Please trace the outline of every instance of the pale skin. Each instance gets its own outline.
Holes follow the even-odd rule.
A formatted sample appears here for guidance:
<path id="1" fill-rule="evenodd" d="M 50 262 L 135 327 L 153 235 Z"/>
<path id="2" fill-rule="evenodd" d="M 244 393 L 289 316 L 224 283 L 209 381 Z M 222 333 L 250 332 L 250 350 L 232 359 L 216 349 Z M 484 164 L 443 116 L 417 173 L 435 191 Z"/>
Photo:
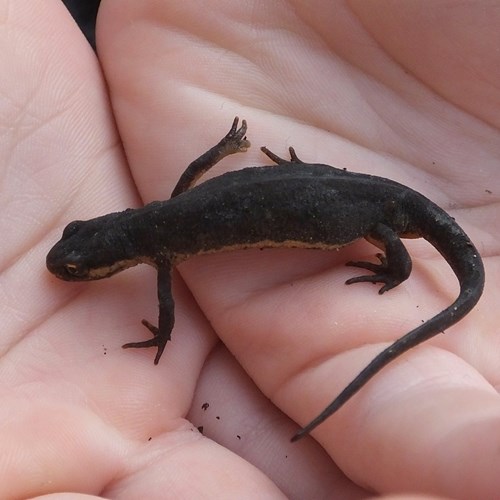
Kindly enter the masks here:
<path id="1" fill-rule="evenodd" d="M 0 0 L 1 236 L 0 306 L 2 330 L 0 349 L 0 498 L 34 497 L 52 492 L 51 498 L 68 498 L 63 492 L 80 492 L 110 498 L 365 498 L 371 495 L 418 492 L 418 498 L 493 498 L 500 490 L 500 396 L 500 354 L 498 273 L 500 117 L 498 10 L 433 1 L 432 8 L 417 2 L 271 2 L 249 3 L 176 1 L 103 0 L 96 34 L 102 75 L 94 55 L 59 1 Z M 368 361 L 386 345 L 449 304 L 457 292 L 456 282 L 446 262 L 422 241 L 404 241 L 414 262 L 410 279 L 381 297 L 371 284 L 343 285 L 356 272 L 344 266 L 345 261 L 372 258 L 377 250 L 363 241 L 337 252 L 273 249 L 204 256 L 181 264 L 174 278 L 177 313 L 173 336 L 158 366 L 153 366 L 154 350 L 121 350 L 122 343 L 148 338 L 140 319 L 156 320 L 155 277 L 146 265 L 96 283 L 64 283 L 50 275 L 43 264 L 47 252 L 70 220 L 88 218 L 168 196 L 185 166 L 225 135 L 235 114 L 248 120 L 251 150 L 227 159 L 209 174 L 267 162 L 257 147 L 264 145 L 283 157 L 290 145 L 304 161 L 320 162 L 392 178 L 427 195 L 454 216 L 482 253 L 486 270 L 486 289 L 476 309 L 459 324 L 386 368 L 343 408 L 300 443 L 290 444 L 292 433 L 319 413 Z"/>

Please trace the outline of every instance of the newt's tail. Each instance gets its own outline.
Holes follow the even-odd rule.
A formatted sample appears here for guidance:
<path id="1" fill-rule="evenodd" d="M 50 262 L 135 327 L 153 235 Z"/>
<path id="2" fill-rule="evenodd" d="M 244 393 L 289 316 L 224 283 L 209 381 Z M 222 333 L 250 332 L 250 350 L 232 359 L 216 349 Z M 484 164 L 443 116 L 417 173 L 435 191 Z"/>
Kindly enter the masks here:
<path id="1" fill-rule="evenodd" d="M 484 286 L 485 277 L 483 264 L 480 255 L 469 238 L 451 217 L 430 201 L 430 206 L 425 207 L 431 215 L 432 227 L 424 228 L 421 235 L 430 242 L 445 258 L 452 268 L 459 281 L 460 287 L 460 292 L 457 298 L 451 305 L 435 316 L 400 338 L 376 356 L 318 416 L 294 435 L 290 441 L 294 442 L 305 436 L 339 409 L 375 375 L 384 367 L 400 355 L 412 348 L 442 332 L 463 318 L 476 304 L 481 296 Z"/>

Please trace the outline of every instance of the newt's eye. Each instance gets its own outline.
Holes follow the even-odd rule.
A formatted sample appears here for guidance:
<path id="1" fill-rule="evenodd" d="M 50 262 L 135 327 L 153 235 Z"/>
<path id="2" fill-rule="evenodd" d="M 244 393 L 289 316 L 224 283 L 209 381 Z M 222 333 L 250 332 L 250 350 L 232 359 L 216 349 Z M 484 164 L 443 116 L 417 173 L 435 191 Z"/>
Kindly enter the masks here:
<path id="1" fill-rule="evenodd" d="M 79 276 L 81 273 L 81 271 L 79 267 L 75 264 L 69 263 L 70 264 L 65 264 L 65 269 L 68 274 L 68 275 L 75 276 Z"/>

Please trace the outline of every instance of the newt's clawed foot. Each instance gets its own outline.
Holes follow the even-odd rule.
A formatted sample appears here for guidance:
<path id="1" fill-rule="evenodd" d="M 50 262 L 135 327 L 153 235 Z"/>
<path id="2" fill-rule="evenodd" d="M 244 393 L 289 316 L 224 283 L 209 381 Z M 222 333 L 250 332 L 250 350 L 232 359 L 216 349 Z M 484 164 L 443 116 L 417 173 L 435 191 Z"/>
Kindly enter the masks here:
<path id="1" fill-rule="evenodd" d="M 370 262 L 360 261 L 350 261 L 345 264 L 348 266 L 356 267 L 366 269 L 376 274 L 373 275 L 364 275 L 348 279 L 345 283 L 349 285 L 350 284 L 362 282 L 381 283 L 385 283 L 378 292 L 381 294 L 395 287 L 403 281 L 397 277 L 393 276 L 387 262 L 385 255 L 379 253 L 375 256 L 380 260 L 380 264 L 375 264 Z"/>
<path id="2" fill-rule="evenodd" d="M 246 152 L 251 145 L 250 142 L 245 135 L 247 131 L 247 124 L 246 120 L 242 120 L 240 128 L 238 130 L 239 117 L 235 117 L 230 130 L 222 140 L 220 144 L 221 150 L 221 157 L 240 152 Z"/>
<path id="3" fill-rule="evenodd" d="M 161 335 L 159 329 L 143 318 L 142 324 L 148 328 L 153 335 L 153 338 L 145 341 L 127 343 L 121 346 L 125 349 L 130 348 L 140 348 L 157 347 L 157 353 L 154 360 L 154 364 L 158 364 L 162 354 L 169 339 Z"/>
<path id="4" fill-rule="evenodd" d="M 290 160 L 285 160 L 269 150 L 266 146 L 261 146 L 261 151 L 276 164 L 295 163 L 303 163 L 298 157 L 293 147 L 289 147 Z"/>

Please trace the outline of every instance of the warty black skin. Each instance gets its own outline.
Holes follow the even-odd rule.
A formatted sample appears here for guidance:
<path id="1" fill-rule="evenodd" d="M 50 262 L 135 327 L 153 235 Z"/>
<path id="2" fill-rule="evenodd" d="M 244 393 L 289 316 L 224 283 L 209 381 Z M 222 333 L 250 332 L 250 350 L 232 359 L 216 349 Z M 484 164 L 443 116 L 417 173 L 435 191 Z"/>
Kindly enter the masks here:
<path id="1" fill-rule="evenodd" d="M 349 172 L 326 165 L 302 163 L 290 147 L 291 160 L 284 160 L 262 147 L 262 151 L 279 165 L 249 168 L 224 174 L 194 187 L 196 180 L 225 156 L 246 150 L 250 145 L 245 136 L 246 122 L 238 130 L 236 117 L 229 133 L 215 146 L 191 164 L 182 175 L 169 200 L 153 202 L 141 208 L 110 214 L 86 221 L 74 221 L 67 226 L 60 241 L 47 254 L 47 268 L 59 278 L 72 282 L 104 278 L 136 264 L 145 263 L 155 266 L 158 271 L 159 327 L 142 320 L 154 336 L 149 340 L 126 344 L 122 347 L 157 347 L 156 365 L 170 337 L 174 322 L 174 302 L 171 291 L 171 267 L 194 255 L 241 248 L 296 247 L 327 249 L 338 248 L 364 237 L 382 249 L 385 254 L 377 254 L 380 264 L 348 261 L 347 265 L 363 268 L 373 273 L 352 278 L 345 283 L 366 282 L 383 283 L 379 293 L 384 293 L 407 279 L 411 271 L 411 259 L 400 239 L 422 237 L 431 243 L 449 263 L 460 283 L 460 294 L 449 307 L 397 340 L 373 359 L 323 412 L 293 437 L 294 441 L 307 434 L 342 406 L 383 367 L 409 349 L 445 330 L 465 316 L 479 300 L 484 286 L 484 268 L 478 252 L 466 234 L 449 215 L 423 195 L 394 181 L 370 175 Z"/>

